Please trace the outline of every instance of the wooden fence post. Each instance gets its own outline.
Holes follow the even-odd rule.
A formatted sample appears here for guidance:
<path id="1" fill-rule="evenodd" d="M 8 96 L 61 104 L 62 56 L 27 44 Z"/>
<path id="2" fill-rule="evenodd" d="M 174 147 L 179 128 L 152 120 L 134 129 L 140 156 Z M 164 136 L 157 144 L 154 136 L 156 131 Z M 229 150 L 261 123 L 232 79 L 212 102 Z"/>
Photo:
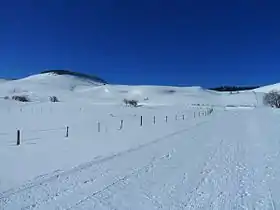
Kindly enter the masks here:
<path id="1" fill-rule="evenodd" d="M 182 116 L 183 120 L 185 120 L 185 116 L 183 114 Z"/>
<path id="2" fill-rule="evenodd" d="M 99 133 L 101 129 L 101 125 L 99 121 L 98 123 L 98 131 Z"/>
<path id="3" fill-rule="evenodd" d="M 65 137 L 68 138 L 69 136 L 69 126 L 66 126 L 66 133 Z"/>
<path id="4" fill-rule="evenodd" d="M 156 124 L 156 116 L 154 116 L 153 119 L 153 123 Z"/>
<path id="5" fill-rule="evenodd" d="M 122 130 L 123 128 L 123 120 L 120 121 L 120 126 L 119 130 Z"/>
<path id="6" fill-rule="evenodd" d="M 166 124 L 168 121 L 168 116 L 166 116 L 165 118 Z"/>
<path id="7" fill-rule="evenodd" d="M 17 130 L 17 145 L 20 145 L 21 142 L 19 141 L 21 140 L 20 137 L 21 137 L 20 134 L 20 130 Z"/>
<path id="8" fill-rule="evenodd" d="M 141 116 L 140 121 L 140 126 L 143 126 L 143 116 Z"/>

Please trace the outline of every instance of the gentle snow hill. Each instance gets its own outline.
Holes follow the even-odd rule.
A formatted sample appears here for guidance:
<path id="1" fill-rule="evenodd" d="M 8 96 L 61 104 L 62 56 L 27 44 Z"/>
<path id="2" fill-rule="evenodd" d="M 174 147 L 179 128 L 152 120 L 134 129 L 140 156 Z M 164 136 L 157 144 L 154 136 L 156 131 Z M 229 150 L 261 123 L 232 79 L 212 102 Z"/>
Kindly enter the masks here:
<path id="1" fill-rule="evenodd" d="M 51 73 L 43 73 L 45 74 L 40 74 L 28 76 L 28 77 L 16 80 L 7 81 L 2 83 L 0 81 L 0 93 L 2 97 L 8 95 L 8 96 L 15 95 L 26 95 L 33 101 L 38 101 L 40 102 L 48 100 L 48 97 L 54 95 L 60 96 L 64 99 L 64 96 L 71 95 L 71 93 L 77 89 L 88 87 L 94 87 L 102 85 L 100 82 L 89 79 L 79 77 L 70 75 L 59 75 Z"/>
<path id="2" fill-rule="evenodd" d="M 269 85 L 258 88 L 253 90 L 253 91 L 258 92 L 267 93 L 274 90 L 279 91 L 280 91 L 280 83 L 276 83 L 276 84 Z"/>
<path id="3" fill-rule="evenodd" d="M 224 106 L 257 106 L 261 105 L 260 100 L 261 102 L 262 93 L 257 93 L 250 91 L 246 91 L 238 93 L 232 94 L 225 92 L 218 92 L 205 89 L 198 86 L 192 87 L 153 86 L 146 86 L 142 85 L 138 86 L 119 85 L 115 85 L 100 83 L 100 81 L 78 76 L 65 74 L 61 75 L 53 73 L 42 73 L 44 74 L 33 75 L 22 79 L 0 82 L 0 98 L 4 98 L 5 96 L 26 95 L 33 102 L 49 102 L 49 96 L 57 96 L 61 102 L 77 102 L 91 104 L 122 104 L 123 99 L 133 99 L 138 100 L 141 105 L 169 105 L 180 104 L 191 105 L 198 104 L 203 105 Z"/>

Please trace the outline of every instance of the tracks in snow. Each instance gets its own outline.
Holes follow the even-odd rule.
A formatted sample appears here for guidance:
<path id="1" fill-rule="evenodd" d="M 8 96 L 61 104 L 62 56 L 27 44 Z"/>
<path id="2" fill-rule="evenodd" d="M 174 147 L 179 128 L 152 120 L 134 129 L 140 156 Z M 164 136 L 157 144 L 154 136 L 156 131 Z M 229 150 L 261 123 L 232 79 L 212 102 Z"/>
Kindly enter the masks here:
<path id="1" fill-rule="evenodd" d="M 84 190 L 90 185 L 92 191 L 92 185 L 96 186 L 96 192 L 101 191 L 107 187 L 112 185 L 120 180 L 124 179 L 129 174 L 133 174 L 142 168 L 134 168 L 130 165 L 113 170 L 108 167 L 115 159 L 118 159 L 124 156 L 128 156 L 132 153 L 141 153 L 140 151 L 154 147 L 160 142 L 164 142 L 175 136 L 179 135 L 188 131 L 191 128 L 185 128 L 187 129 L 180 130 L 148 143 L 114 155 L 98 160 L 94 160 L 90 162 L 83 164 L 68 171 L 54 173 L 54 175 L 48 176 L 33 182 L 26 184 L 19 188 L 12 189 L 1 194 L 0 195 L 0 209 L 35 209 L 47 204 L 64 196 L 68 196 L 75 191 Z M 146 167 L 145 163 L 150 160 L 148 158 L 141 161 L 142 167 Z M 204 121 L 195 125 L 195 127 L 205 124 L 208 121 Z M 107 182 L 112 184 L 106 186 Z"/>
<path id="2" fill-rule="evenodd" d="M 276 180 L 280 184 L 279 176 L 280 170 L 277 166 L 280 154 L 276 147 L 280 142 L 273 134 L 269 135 L 269 131 L 276 132 L 278 128 L 265 127 L 265 121 L 263 122 L 249 112 L 229 112 L 207 124 L 203 124 L 188 132 L 183 130 L 148 144 L 102 160 L 96 160 L 67 172 L 62 173 L 45 180 L 23 188 L 2 194 L 0 198 L 0 209 L 62 209 L 66 210 L 83 209 L 134 209 L 221 209 L 275 209 L 279 204 L 276 199 L 280 194 L 276 194 L 277 189 L 271 183 Z M 269 145 L 265 142 L 266 138 L 270 139 Z"/>

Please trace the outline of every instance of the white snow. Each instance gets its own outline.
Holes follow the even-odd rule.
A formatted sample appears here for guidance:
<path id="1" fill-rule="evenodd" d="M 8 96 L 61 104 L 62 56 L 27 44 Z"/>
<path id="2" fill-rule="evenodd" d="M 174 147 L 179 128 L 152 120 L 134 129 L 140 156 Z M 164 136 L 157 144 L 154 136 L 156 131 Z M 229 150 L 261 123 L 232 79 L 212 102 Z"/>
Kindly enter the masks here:
<path id="1" fill-rule="evenodd" d="M 29 76 L 24 79 L 0 83 L 0 115 L 3 119 L 0 129 L 0 209 L 46 209 L 162 209 L 280 209 L 280 199 L 279 134 L 280 112 L 262 106 L 263 93 L 255 91 L 246 91 L 234 94 L 209 91 L 199 87 L 134 86 L 116 85 L 104 85 L 70 76 L 55 76 L 51 74 Z M 15 95 L 26 95 L 33 101 L 24 103 L 3 99 Z M 141 106 L 136 108 L 123 106 L 123 98 L 139 100 Z M 57 103 L 48 102 L 48 97 L 56 95 L 61 102 Z M 17 146 L 17 129 L 21 131 L 21 144 Z M 70 128 L 66 138 L 67 127 Z M 142 115 L 143 125 L 140 125 Z M 213 113 L 208 112 L 213 108 Z"/>
<path id="2" fill-rule="evenodd" d="M 280 83 L 277 83 L 275 84 L 264 86 L 253 90 L 256 92 L 260 92 L 267 93 L 271 91 L 280 91 Z"/>

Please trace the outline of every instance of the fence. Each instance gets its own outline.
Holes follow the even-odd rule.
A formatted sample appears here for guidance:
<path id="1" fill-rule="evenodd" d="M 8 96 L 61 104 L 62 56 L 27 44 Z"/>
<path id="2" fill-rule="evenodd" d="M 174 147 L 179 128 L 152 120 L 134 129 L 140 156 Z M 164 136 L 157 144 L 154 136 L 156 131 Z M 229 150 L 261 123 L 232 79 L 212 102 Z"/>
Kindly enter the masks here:
<path id="1" fill-rule="evenodd" d="M 42 138 L 35 135 L 44 135 L 41 133 L 51 133 L 56 132 L 55 138 L 67 138 L 71 137 L 71 132 L 74 131 L 77 125 L 67 125 L 60 127 L 56 128 L 31 130 L 25 129 L 17 129 L 13 132 L 0 133 L 0 138 L 7 138 L 10 145 L 14 145 L 19 146 L 23 143 L 26 143 L 32 141 L 36 141 Z M 179 121 L 179 120 L 183 121 L 193 118 L 191 119 L 202 118 L 200 117 L 211 115 L 213 111 L 213 108 L 203 109 L 198 111 L 194 111 L 192 115 L 183 113 L 179 115 L 179 113 L 174 116 L 167 115 L 163 116 L 158 116 L 154 115 L 149 117 L 148 116 L 144 117 L 143 115 L 139 116 L 138 120 L 138 126 L 139 128 L 147 126 L 152 126 L 161 123 L 167 124 L 173 121 Z M 115 126 L 116 127 L 112 126 L 114 131 L 120 131 L 132 128 L 127 125 L 131 124 L 131 121 L 123 119 L 119 119 L 115 121 Z M 91 124 L 96 133 L 108 132 L 108 125 L 106 122 L 98 121 L 96 123 L 96 129 L 94 129 L 94 125 Z M 1 146 L 1 140 L 0 143 Z M 30 136 L 31 133 L 31 138 Z"/>
<path id="2" fill-rule="evenodd" d="M 14 132 L 10 131 L 11 132 L 4 132 L 0 133 L 0 146 L 1 146 L 3 142 L 8 143 L 9 146 L 13 146 L 16 145 L 18 146 L 22 144 L 23 143 L 27 143 L 37 141 L 41 139 L 43 139 L 39 137 L 42 136 L 44 132 L 45 133 L 51 134 L 50 137 L 53 136 L 53 133 L 56 133 L 55 137 L 56 136 L 60 138 L 63 137 L 69 138 L 69 126 L 65 126 L 65 127 L 58 128 L 42 129 L 35 130 L 25 129 L 15 129 L 15 131 Z M 44 134 L 44 135 L 45 137 L 46 135 Z M 5 139 L 5 141 L 2 140 Z"/>

